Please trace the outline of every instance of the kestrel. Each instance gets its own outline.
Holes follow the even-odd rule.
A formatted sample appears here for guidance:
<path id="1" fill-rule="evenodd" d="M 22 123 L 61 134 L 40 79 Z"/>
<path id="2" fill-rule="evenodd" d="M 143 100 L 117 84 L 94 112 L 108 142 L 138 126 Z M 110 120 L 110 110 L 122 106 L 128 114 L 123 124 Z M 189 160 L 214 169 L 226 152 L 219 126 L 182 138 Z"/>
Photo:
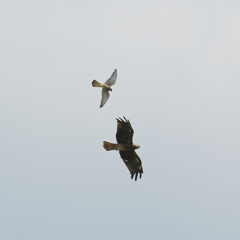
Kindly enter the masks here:
<path id="1" fill-rule="evenodd" d="M 111 86 L 115 84 L 117 79 L 117 69 L 115 69 L 111 76 L 105 83 L 101 83 L 95 80 L 92 81 L 92 86 L 95 87 L 101 87 L 102 89 L 102 97 L 101 101 L 100 108 L 104 106 L 104 105 L 107 101 L 110 96 L 109 91 L 113 91 L 112 90 Z"/>

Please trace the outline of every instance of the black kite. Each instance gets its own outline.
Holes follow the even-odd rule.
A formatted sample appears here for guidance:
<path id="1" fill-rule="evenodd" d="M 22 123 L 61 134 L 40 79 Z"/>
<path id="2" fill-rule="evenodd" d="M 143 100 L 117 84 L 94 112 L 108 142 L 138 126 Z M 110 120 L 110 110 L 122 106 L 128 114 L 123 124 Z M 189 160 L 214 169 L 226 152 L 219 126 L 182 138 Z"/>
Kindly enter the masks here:
<path id="1" fill-rule="evenodd" d="M 143 171 L 141 161 L 138 155 L 136 154 L 135 149 L 137 149 L 141 146 L 134 144 L 132 142 L 134 131 L 129 121 L 124 117 L 123 116 L 124 120 L 120 118 L 116 119 L 117 121 L 117 131 L 116 136 L 117 144 L 110 143 L 105 141 L 103 142 L 103 146 L 107 151 L 112 150 L 119 150 L 120 155 L 130 172 L 132 178 L 133 178 L 135 174 L 135 182 L 137 179 L 139 173 L 141 178 Z"/>

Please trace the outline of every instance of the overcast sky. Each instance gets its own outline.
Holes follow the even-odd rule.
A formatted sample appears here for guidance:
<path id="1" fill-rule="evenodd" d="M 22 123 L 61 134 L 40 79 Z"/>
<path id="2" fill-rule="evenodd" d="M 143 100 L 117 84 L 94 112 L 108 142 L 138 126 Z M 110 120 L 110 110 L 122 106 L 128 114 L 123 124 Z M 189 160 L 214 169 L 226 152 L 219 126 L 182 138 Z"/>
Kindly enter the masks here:
<path id="1" fill-rule="evenodd" d="M 150 239 L 179 240 L 240 240 L 240 234 L 240 103 L 240 13 L 240 4 L 239 0 L 177 1 L 140 1 L 112 1 L 80 0 L 58 1 L 54 0 L 30 1 L 1 1 L 0 2 L 0 206 L 0 240 L 95 240 Z M 129 172 L 116 151 L 106 152 L 101 145 L 103 140 L 115 142 L 116 118 L 124 116 L 130 120 L 135 131 L 134 142 L 142 147 L 136 151 L 142 160 L 144 175 L 136 182 L 131 180 Z M 103 82 L 109 78 L 115 67 L 118 71 L 118 78 L 108 102 L 100 109 L 101 90 L 90 86 L 93 79 Z"/>

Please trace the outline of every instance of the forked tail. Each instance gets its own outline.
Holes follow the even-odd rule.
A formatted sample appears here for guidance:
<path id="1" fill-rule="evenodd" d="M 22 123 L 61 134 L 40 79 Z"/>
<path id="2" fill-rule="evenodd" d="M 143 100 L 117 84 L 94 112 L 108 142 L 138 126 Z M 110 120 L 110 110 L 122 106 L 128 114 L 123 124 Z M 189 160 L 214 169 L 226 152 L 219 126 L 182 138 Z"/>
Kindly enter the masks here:
<path id="1" fill-rule="evenodd" d="M 110 142 L 103 141 L 103 146 L 106 151 L 113 150 L 119 150 L 118 145 L 119 144 L 108 143 Z"/>
<path id="2" fill-rule="evenodd" d="M 95 87 L 101 87 L 102 84 L 99 82 L 95 80 L 92 81 L 92 86 Z"/>

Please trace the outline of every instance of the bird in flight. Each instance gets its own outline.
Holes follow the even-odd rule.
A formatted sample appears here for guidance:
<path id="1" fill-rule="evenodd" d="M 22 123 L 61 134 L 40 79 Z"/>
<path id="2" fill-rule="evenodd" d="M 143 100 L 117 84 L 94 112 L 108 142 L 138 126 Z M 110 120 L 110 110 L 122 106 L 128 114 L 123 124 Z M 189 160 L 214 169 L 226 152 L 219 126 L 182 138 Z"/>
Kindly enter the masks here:
<path id="1" fill-rule="evenodd" d="M 119 150 L 119 152 L 120 156 L 130 172 L 131 176 L 132 180 L 135 174 L 135 182 L 137 179 L 139 173 L 141 179 L 143 172 L 141 161 L 138 155 L 136 154 L 135 149 L 141 148 L 140 147 L 140 146 L 132 143 L 134 131 L 129 121 L 124 117 L 123 116 L 124 120 L 120 118 L 115 119 L 117 120 L 117 131 L 116 136 L 117 144 L 104 141 L 103 142 L 103 146 L 106 151 L 113 150 Z"/>
<path id="2" fill-rule="evenodd" d="M 111 86 L 115 84 L 117 79 L 117 69 L 115 69 L 111 76 L 105 83 L 101 83 L 95 80 L 92 81 L 92 86 L 95 87 L 101 87 L 102 89 L 102 97 L 100 105 L 100 108 L 104 106 L 104 105 L 107 101 L 110 96 L 109 91 L 113 91 L 112 90 Z"/>

